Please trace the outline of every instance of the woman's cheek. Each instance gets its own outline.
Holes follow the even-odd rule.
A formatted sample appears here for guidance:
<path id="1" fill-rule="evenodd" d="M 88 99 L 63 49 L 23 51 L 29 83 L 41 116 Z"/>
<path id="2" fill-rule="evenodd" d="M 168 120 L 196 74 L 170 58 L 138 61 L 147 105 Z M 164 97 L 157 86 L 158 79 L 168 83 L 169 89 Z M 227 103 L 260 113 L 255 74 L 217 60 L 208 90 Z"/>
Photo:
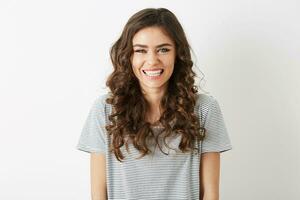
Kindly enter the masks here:
<path id="1" fill-rule="evenodd" d="M 134 58 L 132 64 L 133 62 L 133 66 L 136 68 L 140 68 L 142 64 L 142 60 L 139 58 Z"/>

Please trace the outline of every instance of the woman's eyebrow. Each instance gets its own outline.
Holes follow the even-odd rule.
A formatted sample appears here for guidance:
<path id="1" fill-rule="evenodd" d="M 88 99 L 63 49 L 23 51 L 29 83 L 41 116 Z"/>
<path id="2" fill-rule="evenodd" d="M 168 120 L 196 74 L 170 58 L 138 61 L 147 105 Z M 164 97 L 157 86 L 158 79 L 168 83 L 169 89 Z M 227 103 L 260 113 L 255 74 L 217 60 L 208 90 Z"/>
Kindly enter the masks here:
<path id="1" fill-rule="evenodd" d="M 137 47 L 148 48 L 148 46 L 146 45 L 140 44 L 137 44 L 133 45 L 133 47 Z M 156 48 L 158 48 L 164 46 L 174 46 L 168 43 L 162 43 L 164 44 L 157 45 Z"/>

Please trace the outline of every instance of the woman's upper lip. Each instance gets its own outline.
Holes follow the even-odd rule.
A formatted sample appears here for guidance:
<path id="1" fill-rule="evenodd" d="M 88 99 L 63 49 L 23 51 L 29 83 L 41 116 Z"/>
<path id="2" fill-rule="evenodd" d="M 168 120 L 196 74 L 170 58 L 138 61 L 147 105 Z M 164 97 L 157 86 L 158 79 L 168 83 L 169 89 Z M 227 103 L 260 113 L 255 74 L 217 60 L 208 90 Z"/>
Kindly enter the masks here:
<path id="1" fill-rule="evenodd" d="M 141 70 L 148 71 L 153 71 L 162 70 L 164 68 L 152 68 L 150 69 L 143 69 Z"/>

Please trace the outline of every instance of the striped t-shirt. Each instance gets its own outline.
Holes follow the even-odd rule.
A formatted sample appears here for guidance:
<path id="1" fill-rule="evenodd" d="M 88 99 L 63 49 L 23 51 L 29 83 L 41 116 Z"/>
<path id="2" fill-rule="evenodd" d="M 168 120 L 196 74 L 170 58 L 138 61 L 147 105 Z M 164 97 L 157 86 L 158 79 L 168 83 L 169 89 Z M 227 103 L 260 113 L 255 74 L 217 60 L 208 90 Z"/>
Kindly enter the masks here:
<path id="1" fill-rule="evenodd" d="M 200 190 L 199 171 L 201 153 L 210 152 L 224 152 L 233 148 L 232 147 L 230 140 L 219 105 L 216 99 L 212 96 L 204 94 L 198 94 L 196 104 L 194 111 L 198 117 L 202 126 L 206 129 L 206 135 L 203 141 L 198 144 L 195 142 L 199 149 L 200 155 L 192 152 L 182 153 L 178 147 L 181 139 L 181 135 L 165 140 L 170 148 L 161 146 L 166 155 L 157 147 L 153 154 L 149 154 L 139 159 L 135 159 L 141 155 L 132 145 L 129 145 L 129 154 L 126 150 L 125 144 L 120 148 L 125 158 L 122 163 L 117 160 L 114 154 L 109 152 L 110 139 L 105 128 L 106 124 L 110 123 L 108 117 L 112 111 L 111 105 L 104 102 L 109 94 L 103 94 L 98 96 L 91 107 L 90 111 L 84 125 L 76 148 L 82 151 L 102 153 L 106 155 L 106 179 L 108 200 L 194 200 L 199 199 Z M 152 127 L 153 132 L 158 131 L 159 127 Z"/>

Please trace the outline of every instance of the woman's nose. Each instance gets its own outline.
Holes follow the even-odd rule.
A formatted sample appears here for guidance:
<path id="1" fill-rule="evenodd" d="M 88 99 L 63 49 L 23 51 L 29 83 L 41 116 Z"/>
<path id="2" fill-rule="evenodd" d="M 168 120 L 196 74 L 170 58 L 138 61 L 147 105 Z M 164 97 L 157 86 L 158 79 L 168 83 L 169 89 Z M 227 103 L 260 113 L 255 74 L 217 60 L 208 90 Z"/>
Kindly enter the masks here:
<path id="1" fill-rule="evenodd" d="M 150 52 L 147 57 L 147 62 L 149 65 L 153 65 L 159 62 L 158 55 L 154 52 Z"/>

